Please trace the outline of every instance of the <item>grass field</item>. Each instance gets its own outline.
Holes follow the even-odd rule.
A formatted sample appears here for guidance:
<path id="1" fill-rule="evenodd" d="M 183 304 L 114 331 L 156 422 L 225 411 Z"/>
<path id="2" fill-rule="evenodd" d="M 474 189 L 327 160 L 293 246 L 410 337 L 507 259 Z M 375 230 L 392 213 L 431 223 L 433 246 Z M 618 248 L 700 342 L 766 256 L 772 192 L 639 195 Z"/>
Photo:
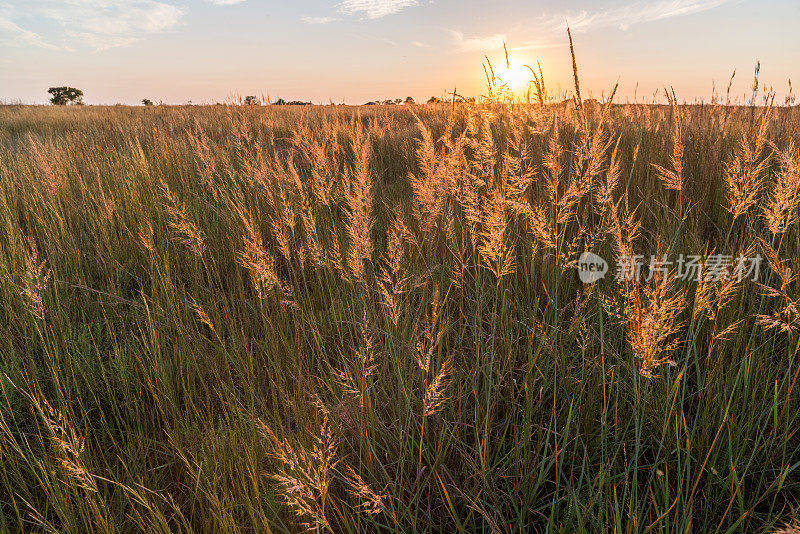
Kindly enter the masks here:
<path id="1" fill-rule="evenodd" d="M 37 532 L 458 531 L 600 532 L 775 532 L 800 515 L 800 336 L 800 226 L 800 108 L 783 106 L 494 104 L 363 107 L 199 106 L 177 107 L 0 107 L 0 530 Z M 677 256 L 763 257 L 760 279 L 683 280 L 670 273 L 616 281 L 614 259 L 634 255 Z M 576 259 L 588 250 L 610 261 L 612 272 L 591 285 L 580 282 Z"/>

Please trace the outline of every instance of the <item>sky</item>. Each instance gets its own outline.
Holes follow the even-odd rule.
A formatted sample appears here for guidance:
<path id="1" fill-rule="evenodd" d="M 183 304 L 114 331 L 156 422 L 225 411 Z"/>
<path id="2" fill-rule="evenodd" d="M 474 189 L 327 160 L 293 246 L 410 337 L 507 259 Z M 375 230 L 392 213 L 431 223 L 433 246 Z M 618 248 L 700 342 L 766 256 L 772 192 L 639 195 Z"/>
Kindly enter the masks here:
<path id="1" fill-rule="evenodd" d="M 561 95 L 571 88 L 571 63 L 566 27 L 572 29 L 584 97 L 602 98 L 619 82 L 618 100 L 651 99 L 671 86 L 682 101 L 710 100 L 714 86 L 723 95 L 735 68 L 733 95 L 743 102 L 752 82 L 754 65 L 760 60 L 762 86 L 773 86 L 781 103 L 788 92 L 790 78 L 800 84 L 800 2 L 794 0 L 451 0 L 0 0 L 0 102 L 46 103 L 48 87 L 66 85 L 82 89 L 88 104 L 137 104 L 144 98 L 169 104 L 222 102 L 249 95 L 326 103 L 360 104 L 371 100 L 413 97 L 418 101 L 457 90 L 459 94 L 477 96 L 485 93 L 484 56 L 496 66 L 504 64 L 503 42 L 507 44 L 511 61 L 518 66 L 540 64 L 551 93 Z"/>

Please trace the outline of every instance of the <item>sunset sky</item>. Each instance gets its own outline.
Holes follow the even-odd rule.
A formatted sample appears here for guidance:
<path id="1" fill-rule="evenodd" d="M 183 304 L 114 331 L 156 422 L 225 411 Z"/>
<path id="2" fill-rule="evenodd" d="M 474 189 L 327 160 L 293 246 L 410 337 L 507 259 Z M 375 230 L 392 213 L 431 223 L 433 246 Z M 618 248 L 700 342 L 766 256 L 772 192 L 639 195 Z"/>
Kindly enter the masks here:
<path id="1" fill-rule="evenodd" d="M 485 88 L 481 64 L 485 53 L 494 63 L 502 63 L 502 43 L 507 42 L 512 59 L 522 64 L 540 62 L 551 91 L 562 92 L 569 88 L 571 69 L 565 25 L 572 27 L 585 95 L 599 98 L 619 80 L 621 100 L 652 95 L 666 85 L 672 85 L 681 100 L 709 99 L 713 82 L 723 93 L 733 70 L 738 69 L 733 92 L 741 98 L 750 86 L 756 61 L 762 62 L 762 82 L 774 86 L 781 102 L 786 94 L 790 77 L 800 83 L 800 3 L 796 0 L 645 0 L 634 2 L 611 0 L 344 0 L 340 1 L 302 0 L 0 0 L 0 100 L 8 102 L 44 103 L 51 85 L 70 85 L 83 89 L 88 104 L 138 103 L 144 98 L 173 104 L 224 101 L 238 94 L 357 104 L 370 100 L 411 96 L 420 101 L 458 88 L 459 93 L 478 96 Z"/>

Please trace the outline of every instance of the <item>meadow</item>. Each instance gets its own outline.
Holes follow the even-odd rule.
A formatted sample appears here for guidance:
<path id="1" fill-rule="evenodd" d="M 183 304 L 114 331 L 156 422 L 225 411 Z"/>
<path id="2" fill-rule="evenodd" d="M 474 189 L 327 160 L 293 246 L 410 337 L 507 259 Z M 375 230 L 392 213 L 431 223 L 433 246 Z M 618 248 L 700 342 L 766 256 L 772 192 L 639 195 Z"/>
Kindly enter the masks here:
<path id="1" fill-rule="evenodd" d="M 800 336 L 800 226 L 800 108 L 775 103 L 755 91 L 750 106 L 716 100 L 703 105 L 653 104 L 491 102 L 396 106 L 0 107 L 0 530 L 15 532 L 364 532 L 773 532 L 795 522 L 800 512 Z M 614 259 L 637 256 L 763 257 L 760 278 L 681 279 L 670 269 L 617 280 Z M 587 285 L 579 279 L 577 258 L 588 250 L 613 264 L 606 278 Z"/>

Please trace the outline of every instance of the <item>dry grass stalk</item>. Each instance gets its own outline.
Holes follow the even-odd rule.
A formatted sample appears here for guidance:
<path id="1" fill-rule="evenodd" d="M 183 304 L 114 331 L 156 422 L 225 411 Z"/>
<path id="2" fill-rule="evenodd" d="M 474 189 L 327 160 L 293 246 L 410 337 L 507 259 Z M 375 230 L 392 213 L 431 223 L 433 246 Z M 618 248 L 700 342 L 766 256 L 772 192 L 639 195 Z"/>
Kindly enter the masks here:
<path id="1" fill-rule="evenodd" d="M 683 151 L 682 128 L 682 114 L 676 98 L 668 93 L 666 93 L 672 108 L 673 122 L 673 134 L 672 138 L 673 150 L 670 161 L 672 169 L 667 169 L 658 165 L 653 165 L 657 170 L 659 178 L 667 189 L 677 191 L 682 194 L 684 181 L 683 170 Z"/>
<path id="2" fill-rule="evenodd" d="M 138 239 L 143 248 L 152 254 L 154 251 L 154 232 L 152 224 L 149 220 L 139 225 Z"/>
<path id="3" fill-rule="evenodd" d="M 439 320 L 440 308 L 440 296 L 438 287 L 434 287 L 434 292 L 431 298 L 431 307 L 430 311 L 425 318 L 425 323 L 420 338 L 417 342 L 415 354 L 417 364 L 422 371 L 427 375 L 430 371 L 430 363 L 434 352 L 441 341 L 444 331 L 442 328 L 437 328 L 437 324 Z"/>
<path id="4" fill-rule="evenodd" d="M 243 237 L 243 246 L 238 255 L 239 263 L 249 272 L 254 288 L 262 300 L 270 292 L 283 287 L 280 279 L 276 273 L 273 258 L 264 248 L 260 232 L 256 228 L 254 223 L 250 217 L 241 215 L 241 219 L 244 225 L 245 233 Z"/>
<path id="5" fill-rule="evenodd" d="M 360 500 L 360 507 L 362 511 L 369 515 L 376 515 L 386 511 L 386 506 L 384 502 L 387 498 L 386 495 L 380 494 L 374 491 L 351 466 L 345 464 L 345 479 L 348 491 L 352 496 Z"/>
<path id="6" fill-rule="evenodd" d="M 507 227 L 509 222 L 509 215 L 506 200 L 500 191 L 492 189 L 484 205 L 483 226 L 481 233 L 481 238 L 478 248 L 482 260 L 485 266 L 499 279 L 514 272 L 515 268 L 515 259 L 513 253 L 513 246 L 509 244 Z"/>
<path id="7" fill-rule="evenodd" d="M 639 371 L 642 376 L 652 378 L 656 369 L 666 363 L 672 363 L 668 355 L 678 347 L 678 341 L 672 339 L 682 326 L 677 320 L 685 305 L 684 293 L 674 291 L 672 279 L 666 278 L 659 280 L 654 279 L 653 283 L 644 285 L 634 282 L 628 287 L 626 293 L 625 318 L 629 342 L 635 357 L 639 363 Z"/>
<path id="8" fill-rule="evenodd" d="M 417 141 L 417 160 L 420 167 L 420 175 L 409 174 L 409 180 L 415 196 L 414 215 L 422 232 L 427 234 L 435 224 L 442 207 L 443 198 L 442 193 L 442 180 L 439 170 L 440 163 L 431 133 L 418 117 L 418 126 L 421 133 L 421 139 Z"/>
<path id="9" fill-rule="evenodd" d="M 17 387 L 7 375 L 3 375 L 5 380 L 9 383 L 27 399 L 43 421 L 54 448 L 56 458 L 68 479 L 73 481 L 79 487 L 91 493 L 96 493 L 98 489 L 95 476 L 87 469 L 83 460 L 85 445 L 84 441 L 61 413 L 50 405 L 48 401 L 42 397 L 38 399 L 33 395 Z"/>
<path id="10" fill-rule="evenodd" d="M 445 393 L 449 383 L 449 378 L 452 372 L 452 362 L 453 358 L 451 354 L 441 366 L 439 371 L 432 382 L 430 382 L 426 388 L 423 405 L 423 416 L 427 417 L 435 414 L 439 411 L 446 400 Z"/>
<path id="11" fill-rule="evenodd" d="M 764 209 L 764 216 L 768 228 L 773 235 L 779 235 L 785 233 L 790 226 L 797 222 L 797 206 L 800 199 L 798 194 L 800 190 L 800 156 L 792 140 L 785 150 L 777 152 L 780 165 L 776 178 L 772 193 Z"/>
<path id="12" fill-rule="evenodd" d="M 605 179 L 595 191 L 595 200 L 597 203 L 597 212 L 601 215 L 605 214 L 612 206 L 614 193 L 619 183 L 621 167 L 618 155 L 618 151 L 620 139 L 618 138 L 610 157 L 609 164 L 605 174 Z"/>
<path id="13" fill-rule="evenodd" d="M 766 142 L 767 129 L 772 115 L 772 108 L 767 108 L 761 117 L 758 130 L 754 140 L 750 140 L 747 135 L 743 135 L 733 160 L 725 169 L 725 180 L 728 191 L 728 210 L 735 219 L 744 214 L 755 204 L 762 189 L 769 162 L 769 155 L 762 157 Z"/>
<path id="14" fill-rule="evenodd" d="M 360 326 L 361 339 L 359 348 L 355 352 L 354 358 L 345 358 L 346 366 L 342 369 L 335 370 L 337 381 L 342 389 L 353 397 L 363 407 L 369 377 L 376 371 L 376 365 L 374 359 L 375 349 L 367 314 L 365 309 Z"/>
<path id="15" fill-rule="evenodd" d="M 268 217 L 271 231 L 278 245 L 277 249 L 289 265 L 292 261 L 293 251 L 298 243 L 295 239 L 296 215 L 294 207 L 287 195 L 282 186 L 278 186 L 275 193 L 274 208 Z"/>
<path id="16" fill-rule="evenodd" d="M 21 293 L 24 299 L 28 312 L 34 317 L 40 320 L 44 320 L 45 315 L 45 311 L 43 295 L 51 275 L 50 271 L 46 266 L 46 261 L 39 261 L 39 253 L 37 245 L 33 239 L 28 239 L 27 244 L 25 258 L 25 269 L 22 280 L 22 289 Z"/>
<path id="17" fill-rule="evenodd" d="M 404 232 L 408 231 L 401 222 L 399 214 L 395 214 L 394 220 L 388 232 L 385 259 L 385 268 L 381 271 L 377 282 L 384 306 L 387 311 L 390 322 L 396 327 L 400 317 L 400 305 L 398 301 L 399 296 L 406 291 L 408 283 L 407 272 L 407 264 L 404 243 Z"/>
<path id="18" fill-rule="evenodd" d="M 791 336 L 800 326 L 800 301 L 791 295 L 791 289 L 797 278 L 797 274 L 792 272 L 789 260 L 782 260 L 776 250 L 764 240 L 760 240 L 762 250 L 765 252 L 768 262 L 773 273 L 777 274 L 780 280 L 780 288 L 778 289 L 758 283 L 765 296 L 777 302 L 771 314 L 758 314 L 757 318 L 760 325 L 766 330 L 774 330 Z"/>
<path id="19" fill-rule="evenodd" d="M 332 471 L 338 462 L 336 456 L 337 442 L 326 420 L 322 420 L 319 433 L 315 438 L 313 446 L 309 449 L 299 446 L 293 446 L 286 438 L 280 438 L 263 422 L 259 421 L 260 430 L 270 445 L 270 454 L 279 464 L 278 470 L 269 476 L 277 483 L 285 503 L 294 510 L 308 531 L 317 531 L 321 528 L 332 530 L 326 514 L 326 504 L 333 475 Z"/>
<path id="20" fill-rule="evenodd" d="M 370 139 L 357 129 L 353 144 L 356 158 L 348 198 L 350 210 L 347 230 L 350 243 L 350 247 L 347 262 L 353 279 L 361 281 L 365 279 L 364 263 L 371 260 L 373 251 L 371 233 L 374 222 L 372 212 L 373 208 L 372 179 L 369 167 L 370 161 Z"/>
<path id="21" fill-rule="evenodd" d="M 612 213 L 609 231 L 614 240 L 616 252 L 618 258 L 632 258 L 635 254 L 633 244 L 638 237 L 641 229 L 641 221 L 637 219 L 634 212 L 629 212 L 622 204 L 621 198 L 612 209 Z"/>
<path id="22" fill-rule="evenodd" d="M 201 323 L 206 325 L 214 334 L 217 334 L 216 328 L 205 310 L 202 305 L 195 300 L 193 296 L 189 295 L 188 298 L 190 306 L 195 313 L 198 319 Z"/>
<path id="23" fill-rule="evenodd" d="M 160 181 L 160 188 L 165 201 L 163 205 L 168 217 L 168 225 L 175 235 L 176 239 L 198 257 L 202 257 L 205 251 L 205 234 L 199 227 L 192 222 L 188 216 L 185 205 L 176 198 L 166 182 Z"/>
<path id="24" fill-rule="evenodd" d="M 52 195 L 57 192 L 64 182 L 63 175 L 59 172 L 51 161 L 47 153 L 48 150 L 43 143 L 37 140 L 32 136 L 28 134 L 28 149 L 36 166 L 41 174 L 41 179 L 37 182 L 44 185 L 47 193 Z"/>
<path id="25" fill-rule="evenodd" d="M 779 529 L 772 532 L 772 534 L 800 534 L 800 521 L 794 521 L 793 523 L 787 524 L 783 527 Z"/>
<path id="26" fill-rule="evenodd" d="M 195 123 L 195 135 L 190 133 L 188 136 L 189 142 L 193 149 L 195 157 L 195 167 L 201 183 L 209 194 L 216 200 L 220 200 L 221 192 L 214 178 L 217 166 L 217 162 L 214 153 L 213 149 L 210 144 L 211 142 L 199 124 Z"/>
<path id="27" fill-rule="evenodd" d="M 579 111 L 581 118 L 585 119 L 583 105 L 583 101 L 581 96 L 578 70 L 573 41 L 569 27 L 567 27 L 567 30 L 572 61 L 573 78 L 575 91 L 574 99 L 576 106 Z"/>
<path id="28" fill-rule="evenodd" d="M 711 322 L 716 323 L 719 315 L 726 307 L 741 288 L 743 282 L 736 276 L 721 277 L 718 279 L 705 276 L 699 280 L 695 293 L 693 312 L 693 316 L 695 320 L 702 315 L 705 314 Z M 741 256 L 745 258 L 752 257 L 754 249 L 750 248 Z"/>

